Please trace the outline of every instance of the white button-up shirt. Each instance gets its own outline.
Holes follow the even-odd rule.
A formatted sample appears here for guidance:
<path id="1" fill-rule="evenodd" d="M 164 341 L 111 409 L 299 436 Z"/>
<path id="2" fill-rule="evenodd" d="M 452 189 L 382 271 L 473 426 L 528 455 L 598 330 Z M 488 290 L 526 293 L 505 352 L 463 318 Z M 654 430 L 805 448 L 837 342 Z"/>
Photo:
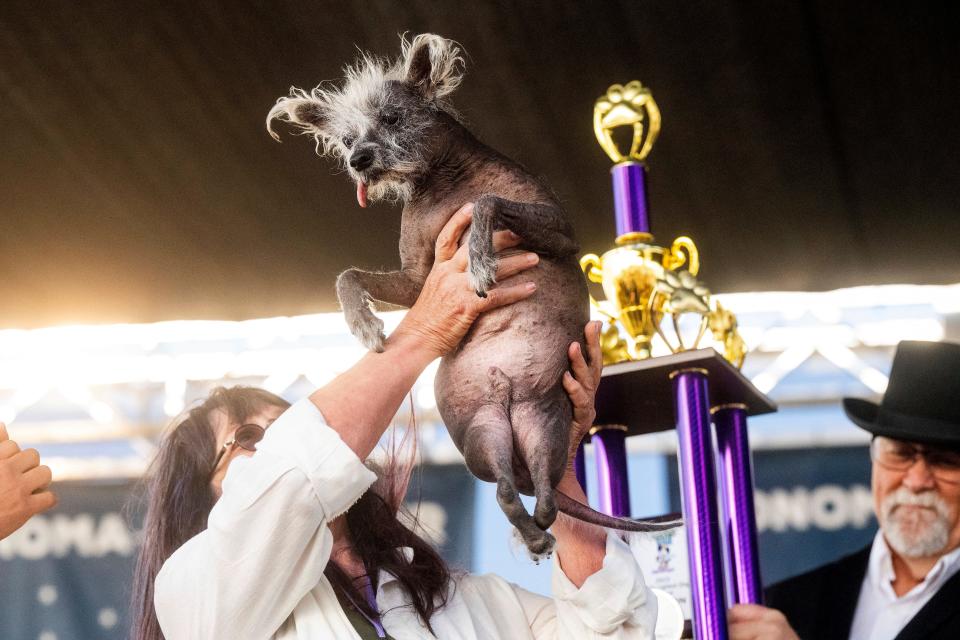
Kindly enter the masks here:
<path id="1" fill-rule="evenodd" d="M 209 515 L 208 528 L 185 543 L 164 564 L 155 581 L 155 608 L 162 631 L 168 640 L 334 640 L 358 638 L 323 573 L 334 541 L 327 523 L 349 509 L 376 479 L 332 429 L 309 399 L 296 403 L 271 425 L 254 456 L 234 459 L 223 482 L 223 494 Z M 576 589 L 553 559 L 552 598 L 531 593 L 494 575 L 458 577 L 449 602 L 430 619 L 439 640 L 652 639 L 656 618 L 656 598 L 646 587 L 640 571 L 627 545 L 609 534 L 603 567 Z M 420 621 L 400 583 L 387 573 L 380 573 L 376 597 L 386 631 L 397 640 L 433 638 Z"/>
<path id="2" fill-rule="evenodd" d="M 960 548 L 954 550 L 939 559 L 921 583 L 899 598 L 891 587 L 895 577 L 891 554 L 882 532 L 878 531 L 873 543 L 866 574 L 863 581 L 851 629 L 850 640 L 892 640 L 938 591 L 942 585 L 960 570 Z"/>

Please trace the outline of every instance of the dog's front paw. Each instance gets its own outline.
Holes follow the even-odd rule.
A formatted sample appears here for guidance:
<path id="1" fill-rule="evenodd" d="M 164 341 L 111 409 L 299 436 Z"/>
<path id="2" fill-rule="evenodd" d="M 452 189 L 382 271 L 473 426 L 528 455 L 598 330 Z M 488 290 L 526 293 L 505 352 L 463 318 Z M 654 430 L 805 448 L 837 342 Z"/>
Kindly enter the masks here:
<path id="1" fill-rule="evenodd" d="M 478 295 L 483 298 L 487 297 L 487 292 L 496 282 L 497 258 L 493 255 L 476 251 L 471 247 L 468 257 L 468 271 L 471 284 Z"/>
<path id="2" fill-rule="evenodd" d="M 369 350 L 377 352 L 383 352 L 385 339 L 383 321 L 366 307 L 356 312 L 345 314 L 347 323 L 351 333 Z"/>

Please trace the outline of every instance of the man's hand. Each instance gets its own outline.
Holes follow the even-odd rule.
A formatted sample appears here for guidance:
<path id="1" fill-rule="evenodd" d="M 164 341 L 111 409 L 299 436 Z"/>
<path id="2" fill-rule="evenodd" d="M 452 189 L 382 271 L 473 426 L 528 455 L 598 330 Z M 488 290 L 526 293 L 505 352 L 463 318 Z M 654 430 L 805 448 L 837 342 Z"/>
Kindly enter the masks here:
<path id="1" fill-rule="evenodd" d="M 21 450 L 15 442 L 9 439 L 5 425 L 0 421 L 0 539 L 7 537 L 26 522 L 32 516 L 47 510 L 56 505 L 57 499 L 48 488 L 52 478 L 50 468 L 40 464 L 39 454 L 35 449 Z"/>
<path id="2" fill-rule="evenodd" d="M 739 604 L 732 607 L 728 612 L 729 640 L 799 640 L 798 636 L 790 626 L 784 615 L 778 610 L 754 604 Z"/>

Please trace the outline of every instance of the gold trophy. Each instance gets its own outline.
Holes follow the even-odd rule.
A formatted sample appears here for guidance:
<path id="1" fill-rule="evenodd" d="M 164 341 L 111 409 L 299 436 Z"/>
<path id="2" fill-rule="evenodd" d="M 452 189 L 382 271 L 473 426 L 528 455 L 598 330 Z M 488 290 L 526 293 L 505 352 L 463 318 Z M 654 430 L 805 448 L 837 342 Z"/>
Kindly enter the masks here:
<path id="1" fill-rule="evenodd" d="M 607 300 L 600 302 L 591 297 L 591 303 L 609 322 L 601 337 L 605 364 L 651 357 L 653 336 L 658 335 L 672 352 L 697 348 L 708 328 L 716 341 L 724 345 L 724 357 L 738 368 L 742 365 L 746 349 L 738 330 L 735 316 L 718 304 L 712 309 L 709 290 L 696 278 L 700 265 L 699 254 L 692 238 L 680 236 L 667 247 L 656 244 L 649 228 L 645 162 L 659 133 L 661 115 L 650 91 L 637 80 L 624 85 L 614 84 L 595 103 L 593 121 L 595 134 L 600 145 L 615 164 L 612 169 L 617 235 L 614 248 L 600 256 L 589 254 L 582 257 L 580 263 L 588 279 L 601 285 Z M 695 338 L 684 340 L 679 321 L 680 316 L 689 312 L 701 316 Z M 615 141 L 614 132 L 621 127 L 630 127 L 630 149 L 624 154 Z M 671 318 L 672 329 L 665 332 L 662 324 L 667 316 Z M 627 337 L 622 336 L 619 327 L 623 327 Z"/>

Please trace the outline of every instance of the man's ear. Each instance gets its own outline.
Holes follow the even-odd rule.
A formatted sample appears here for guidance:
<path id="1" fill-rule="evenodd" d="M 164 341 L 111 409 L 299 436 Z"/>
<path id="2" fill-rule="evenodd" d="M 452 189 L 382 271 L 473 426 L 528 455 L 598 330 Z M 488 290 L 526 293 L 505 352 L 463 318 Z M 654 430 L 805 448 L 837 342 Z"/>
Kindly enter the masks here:
<path id="1" fill-rule="evenodd" d="M 403 37 L 401 59 L 404 71 L 404 81 L 421 94 L 425 100 L 430 101 L 446 96 L 458 87 L 464 74 L 464 61 L 460 49 L 455 42 L 433 34 L 419 34 L 409 43 Z"/>
<path id="2" fill-rule="evenodd" d="M 280 141 L 279 135 L 273 130 L 273 120 L 279 120 L 288 122 L 300 128 L 307 133 L 321 135 L 328 121 L 326 101 L 310 96 L 301 90 L 291 89 L 291 97 L 280 98 L 268 114 L 266 120 L 266 126 L 269 133 L 275 140 Z"/>

